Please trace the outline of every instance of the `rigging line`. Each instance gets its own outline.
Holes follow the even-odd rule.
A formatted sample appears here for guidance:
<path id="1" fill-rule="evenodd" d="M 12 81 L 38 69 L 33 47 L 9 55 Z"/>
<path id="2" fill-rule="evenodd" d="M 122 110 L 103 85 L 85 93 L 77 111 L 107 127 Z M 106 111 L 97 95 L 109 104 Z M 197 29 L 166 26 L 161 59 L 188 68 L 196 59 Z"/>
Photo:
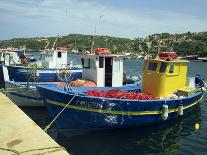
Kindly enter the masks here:
<path id="1" fill-rule="evenodd" d="M 45 128 L 44 131 L 47 132 L 47 131 L 54 122 L 61 114 L 66 108 L 73 100 L 77 95 L 77 93 L 75 93 L 75 94 L 71 99 L 64 107 L 56 116 Z"/>

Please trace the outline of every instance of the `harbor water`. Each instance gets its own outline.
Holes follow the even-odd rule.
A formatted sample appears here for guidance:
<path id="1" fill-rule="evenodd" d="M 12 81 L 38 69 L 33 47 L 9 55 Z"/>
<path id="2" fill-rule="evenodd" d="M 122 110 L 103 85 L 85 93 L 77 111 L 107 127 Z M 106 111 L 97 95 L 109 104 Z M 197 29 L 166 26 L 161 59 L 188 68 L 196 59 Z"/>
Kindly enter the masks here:
<path id="1" fill-rule="evenodd" d="M 88 133 L 84 133 L 79 135 L 67 136 L 60 132 L 59 133 L 53 125 L 48 132 L 51 137 L 58 143 L 67 149 L 71 155 L 118 155 L 157 154 L 206 154 L 207 150 L 206 144 L 207 140 L 207 98 L 205 98 L 199 106 L 195 106 L 192 112 L 185 116 L 172 121 L 167 121 L 164 123 L 139 127 L 120 129 L 95 131 Z M 49 114 L 45 108 L 22 108 L 24 112 L 28 115 L 42 128 L 49 124 L 51 120 Z M 132 76 L 140 75 L 142 70 L 143 64 L 143 60 L 130 60 L 126 59 L 124 62 L 124 70 L 127 74 Z M 207 79 L 207 63 L 203 62 L 190 62 L 188 70 L 188 77 L 193 76 L 197 73 L 201 74 L 204 79 Z M 197 122 L 200 126 L 200 129 L 195 129 L 195 125 Z"/>

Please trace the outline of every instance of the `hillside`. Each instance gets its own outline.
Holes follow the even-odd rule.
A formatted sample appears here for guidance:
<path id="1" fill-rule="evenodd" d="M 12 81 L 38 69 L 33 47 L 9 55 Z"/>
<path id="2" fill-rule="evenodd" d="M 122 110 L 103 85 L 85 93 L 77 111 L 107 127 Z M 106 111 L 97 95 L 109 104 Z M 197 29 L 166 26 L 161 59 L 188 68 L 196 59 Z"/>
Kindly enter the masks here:
<path id="1" fill-rule="evenodd" d="M 94 39 L 94 47 L 105 47 L 110 49 L 114 53 L 124 53 L 128 52 L 136 54 L 139 53 L 157 53 L 157 51 L 173 51 L 177 52 L 181 55 L 189 55 L 196 54 L 200 56 L 207 56 L 207 32 L 203 32 L 195 33 L 188 32 L 183 34 L 168 34 L 170 33 L 155 34 L 148 36 L 145 38 L 139 38 L 133 39 L 121 38 L 106 36 L 94 36 L 88 35 L 76 34 L 72 34 L 65 36 L 60 37 L 57 39 L 56 46 L 63 47 L 68 47 L 71 49 L 76 49 L 81 52 L 85 50 L 90 51 L 92 42 Z M 36 51 L 44 49 L 47 44 L 49 44 L 48 48 L 52 47 L 56 37 L 52 37 L 44 38 L 38 37 L 40 38 L 15 38 L 10 40 L 6 40 L 0 41 L 0 48 L 7 47 L 15 47 L 20 48 L 24 47 L 28 50 L 32 50 Z"/>

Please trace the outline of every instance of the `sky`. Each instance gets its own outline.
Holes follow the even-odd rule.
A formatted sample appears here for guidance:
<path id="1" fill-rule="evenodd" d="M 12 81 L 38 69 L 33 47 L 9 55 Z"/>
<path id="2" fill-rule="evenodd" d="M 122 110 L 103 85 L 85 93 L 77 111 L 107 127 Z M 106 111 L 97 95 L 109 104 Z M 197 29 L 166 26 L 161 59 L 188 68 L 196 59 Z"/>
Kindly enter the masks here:
<path id="1" fill-rule="evenodd" d="M 70 34 L 106 35 L 120 37 L 131 38 L 144 37 L 151 34 L 167 32 L 168 33 L 182 33 L 190 31 L 195 32 L 207 31 L 207 0 L 0 0 L 0 40 L 15 38 L 30 37 L 45 37 L 61 35 L 62 36 Z"/>

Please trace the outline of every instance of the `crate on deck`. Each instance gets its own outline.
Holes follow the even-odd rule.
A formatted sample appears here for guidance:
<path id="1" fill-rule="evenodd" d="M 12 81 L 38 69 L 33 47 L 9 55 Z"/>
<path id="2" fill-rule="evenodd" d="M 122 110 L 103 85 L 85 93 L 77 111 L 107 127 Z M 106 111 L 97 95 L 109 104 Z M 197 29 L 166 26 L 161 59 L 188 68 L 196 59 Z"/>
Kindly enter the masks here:
<path id="1" fill-rule="evenodd" d="M 176 95 L 180 97 L 181 96 L 190 96 L 195 92 L 195 88 L 187 87 L 187 86 L 181 89 L 178 89 Z"/>

